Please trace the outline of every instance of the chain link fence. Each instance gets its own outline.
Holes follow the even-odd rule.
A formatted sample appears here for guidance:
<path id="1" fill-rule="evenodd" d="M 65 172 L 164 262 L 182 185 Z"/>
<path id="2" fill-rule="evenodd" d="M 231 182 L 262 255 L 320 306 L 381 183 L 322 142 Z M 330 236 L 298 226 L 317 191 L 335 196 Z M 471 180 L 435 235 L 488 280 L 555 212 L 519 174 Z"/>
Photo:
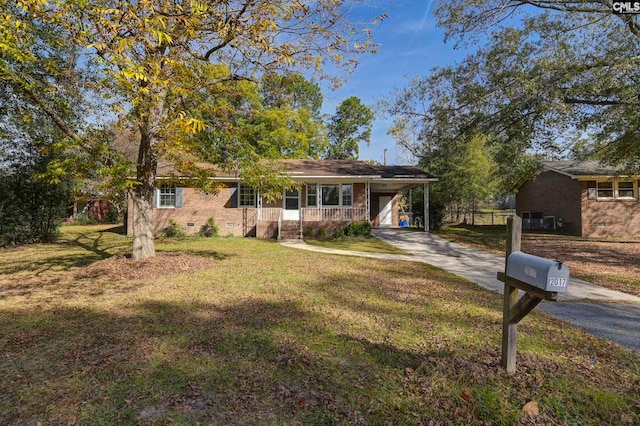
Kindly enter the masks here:
<path id="1" fill-rule="evenodd" d="M 464 223 L 470 225 L 506 225 L 507 221 L 507 218 L 515 214 L 514 208 L 509 210 L 480 210 L 476 211 L 458 210 L 449 210 L 445 211 L 444 222 L 450 224 Z"/>

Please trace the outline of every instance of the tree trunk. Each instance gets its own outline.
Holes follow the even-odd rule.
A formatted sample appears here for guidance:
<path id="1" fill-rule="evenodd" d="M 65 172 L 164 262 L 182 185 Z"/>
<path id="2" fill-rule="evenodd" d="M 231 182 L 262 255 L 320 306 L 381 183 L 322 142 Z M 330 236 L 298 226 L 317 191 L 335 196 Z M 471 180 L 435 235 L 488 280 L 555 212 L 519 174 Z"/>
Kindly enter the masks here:
<path id="1" fill-rule="evenodd" d="M 133 218 L 133 246 L 132 259 L 143 259 L 155 256 L 153 208 L 153 189 L 150 191 L 142 191 L 142 185 L 131 191 L 132 198 Z"/>
<path id="2" fill-rule="evenodd" d="M 155 189 L 157 169 L 157 155 L 155 151 L 155 147 L 162 137 L 161 132 L 162 124 L 167 114 L 165 105 L 166 87 L 160 86 L 150 87 L 151 97 L 147 109 L 141 114 L 140 127 L 141 135 L 137 166 L 137 185 L 131 192 L 133 204 L 133 246 L 132 259 L 143 259 L 155 256 L 154 230 L 153 194 Z"/>

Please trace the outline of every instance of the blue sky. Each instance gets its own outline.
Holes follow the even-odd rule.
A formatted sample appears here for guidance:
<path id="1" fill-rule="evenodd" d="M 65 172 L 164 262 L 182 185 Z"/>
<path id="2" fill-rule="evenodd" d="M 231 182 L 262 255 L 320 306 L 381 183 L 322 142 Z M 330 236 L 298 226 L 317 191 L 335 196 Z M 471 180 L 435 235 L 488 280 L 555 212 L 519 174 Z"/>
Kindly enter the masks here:
<path id="1" fill-rule="evenodd" d="M 336 90 L 327 89 L 323 91 L 324 96 L 323 113 L 333 114 L 338 104 L 349 96 L 358 96 L 366 105 L 372 105 L 377 100 L 391 93 L 394 89 L 405 86 L 410 78 L 416 75 L 427 75 L 433 67 L 453 64 L 463 59 L 465 53 L 459 50 L 454 50 L 452 42 L 444 43 L 444 32 L 436 26 L 433 10 L 437 1 L 433 0 L 397 0 L 385 2 L 380 12 L 388 13 L 388 18 L 375 28 L 374 41 L 380 45 L 378 54 L 360 57 L 360 64 L 353 75 L 349 76 L 347 83 Z M 409 164 L 413 162 L 397 148 L 393 139 L 385 133 L 392 120 L 377 118 L 375 122 L 370 146 L 360 144 L 360 159 L 383 162 L 384 148 L 387 148 L 387 164 Z"/>

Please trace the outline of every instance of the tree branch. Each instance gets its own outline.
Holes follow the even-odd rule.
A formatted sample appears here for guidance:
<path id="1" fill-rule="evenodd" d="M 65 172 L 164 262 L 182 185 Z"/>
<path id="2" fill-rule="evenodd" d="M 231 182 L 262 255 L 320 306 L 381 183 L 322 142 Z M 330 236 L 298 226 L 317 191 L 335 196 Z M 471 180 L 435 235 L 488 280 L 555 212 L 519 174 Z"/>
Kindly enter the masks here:
<path id="1" fill-rule="evenodd" d="M 39 96 L 36 91 L 32 90 L 28 82 L 14 72 L 10 71 L 4 67 L 1 71 L 4 80 L 13 82 L 12 86 L 21 91 L 39 107 L 46 115 L 50 117 L 57 127 L 65 134 L 72 139 L 76 140 L 80 140 L 82 139 L 50 105 Z"/>
<path id="2" fill-rule="evenodd" d="M 587 105 L 594 106 L 604 106 L 625 105 L 631 105 L 631 102 L 626 102 L 619 100 L 603 100 L 583 99 L 577 98 L 565 97 L 563 101 L 564 103 L 569 104 Z"/>

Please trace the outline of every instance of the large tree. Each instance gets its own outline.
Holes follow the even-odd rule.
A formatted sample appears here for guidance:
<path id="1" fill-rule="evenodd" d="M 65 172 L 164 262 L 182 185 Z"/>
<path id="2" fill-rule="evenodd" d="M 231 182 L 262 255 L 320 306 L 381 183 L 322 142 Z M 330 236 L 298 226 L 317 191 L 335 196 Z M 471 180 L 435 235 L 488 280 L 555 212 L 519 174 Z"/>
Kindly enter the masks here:
<path id="1" fill-rule="evenodd" d="M 351 96 L 340 103 L 335 113 L 330 119 L 327 126 L 328 127 L 329 143 L 325 156 L 326 159 L 347 160 L 357 160 L 359 155 L 359 143 L 363 142 L 369 145 L 370 141 L 374 116 L 372 111 L 368 106 L 364 105 L 358 97 Z"/>
<path id="2" fill-rule="evenodd" d="M 615 13 L 611 1 L 563 1 L 453 0 L 440 3 L 436 11 L 439 24 L 444 27 L 447 37 L 459 43 L 484 43 L 483 47 L 459 65 L 436 73 L 450 73 L 449 83 L 455 86 L 446 90 L 458 100 L 458 106 L 463 108 L 463 120 L 468 124 L 467 128 L 478 127 L 501 138 L 506 145 L 512 142 L 521 147 L 556 151 L 558 155 L 564 155 L 578 142 L 583 156 L 585 136 L 591 141 L 592 155 L 613 162 L 625 162 L 632 167 L 640 165 L 640 99 L 637 85 L 640 80 L 640 26 L 637 15 Z"/>
<path id="3" fill-rule="evenodd" d="M 32 25 L 36 22 L 47 22 L 59 29 L 70 42 L 87 48 L 91 62 L 98 65 L 102 79 L 97 89 L 103 95 L 112 99 L 112 103 L 139 133 L 135 178 L 131 192 L 133 203 L 133 258 L 154 257 L 152 201 L 156 180 L 158 161 L 164 158 L 174 161 L 179 169 L 195 172 L 194 138 L 185 136 L 203 131 L 218 132 L 222 135 L 209 140 L 223 145 L 222 168 L 241 168 L 245 179 L 256 185 L 264 181 L 256 177 L 262 172 L 256 163 L 257 156 L 237 135 L 226 117 L 229 104 L 220 105 L 219 115 L 209 106 L 191 100 L 211 98 L 218 90 L 231 90 L 239 81 L 258 79 L 264 72 L 288 69 L 293 67 L 310 68 L 321 74 L 326 61 L 346 68 L 354 65 L 354 54 L 374 51 L 369 30 L 349 20 L 349 7 L 360 1 L 322 0 L 308 3 L 283 0 L 220 0 L 202 1 L 144 0 L 133 2 L 114 0 L 89 1 L 61 0 L 51 3 L 35 0 L 20 2 L 23 7 L 18 13 L 7 16 L 11 28 Z M 79 135 L 65 123 L 56 121 L 72 139 Z M 15 71 L 3 68 L 3 79 Z M 19 89 L 24 83 L 16 78 L 13 82 Z"/>
<path id="4" fill-rule="evenodd" d="M 302 74 L 289 72 L 284 74 L 269 73 L 261 79 L 258 101 L 253 104 L 251 110 L 239 124 L 243 127 L 241 137 L 245 139 L 255 148 L 258 155 L 270 158 L 319 158 L 327 144 L 326 130 L 320 114 L 323 98 L 319 84 L 309 81 Z"/>

